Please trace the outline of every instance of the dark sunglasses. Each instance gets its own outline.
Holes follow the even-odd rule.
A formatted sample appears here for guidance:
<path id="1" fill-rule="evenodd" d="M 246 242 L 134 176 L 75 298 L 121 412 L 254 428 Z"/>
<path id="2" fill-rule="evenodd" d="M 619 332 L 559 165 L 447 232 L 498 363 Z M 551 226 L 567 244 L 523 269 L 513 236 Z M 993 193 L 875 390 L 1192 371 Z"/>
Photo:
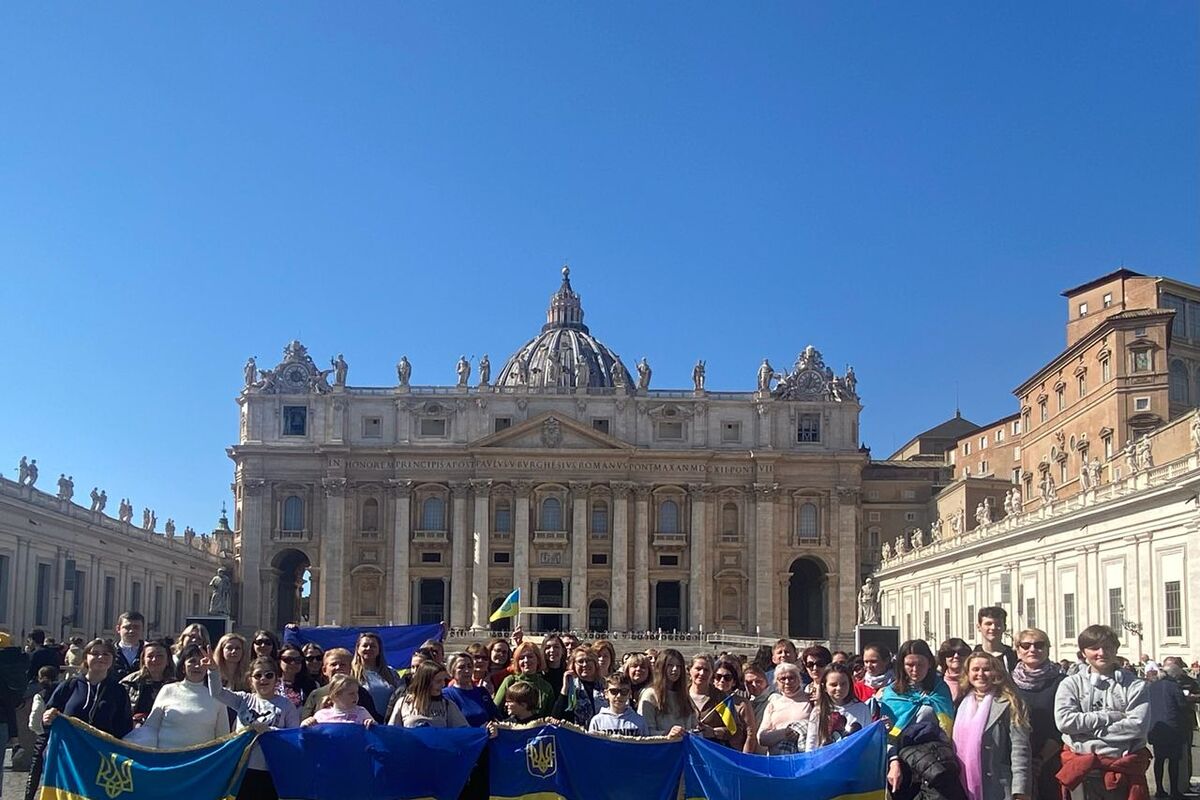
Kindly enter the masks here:
<path id="1" fill-rule="evenodd" d="M 258 672 L 260 673 L 255 673 L 251 676 L 257 680 L 272 680 L 276 677 L 274 672 Z"/>
<path id="2" fill-rule="evenodd" d="M 267 639 L 257 639 L 252 642 L 256 646 L 266 645 L 270 645 L 273 643 Z"/>
<path id="3" fill-rule="evenodd" d="M 313 662 L 314 661 L 319 662 L 323 660 L 323 655 L 309 655 L 305 657 L 305 661 Z"/>
<path id="4" fill-rule="evenodd" d="M 626 696 L 630 694 L 630 692 L 628 689 L 620 688 L 611 688 L 607 690 L 608 694 L 616 696 Z"/>
<path id="5" fill-rule="evenodd" d="M 726 672 L 715 672 L 713 679 L 716 680 L 734 680 L 734 675 L 730 673 Z"/>
<path id="6" fill-rule="evenodd" d="M 302 657 L 285 657 L 280 659 L 282 663 L 291 664 L 302 664 L 306 660 Z"/>
<path id="7" fill-rule="evenodd" d="M 805 666 L 810 669 L 817 668 L 822 668 L 828 665 L 828 662 L 818 661 L 814 661 L 810 660 L 805 662 Z"/>
<path id="8" fill-rule="evenodd" d="M 1042 641 L 1029 641 L 1027 642 L 1019 642 L 1018 647 L 1022 650 L 1027 650 L 1035 648 L 1038 649 L 1048 649 L 1048 642 Z"/>

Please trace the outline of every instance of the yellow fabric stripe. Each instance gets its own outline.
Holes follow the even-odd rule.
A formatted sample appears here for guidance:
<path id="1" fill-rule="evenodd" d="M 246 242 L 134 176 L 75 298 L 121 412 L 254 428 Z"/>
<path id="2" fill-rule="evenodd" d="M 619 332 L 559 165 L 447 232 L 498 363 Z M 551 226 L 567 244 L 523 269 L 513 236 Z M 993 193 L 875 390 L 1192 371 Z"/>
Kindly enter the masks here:
<path id="1" fill-rule="evenodd" d="M 536 792 L 513 796 L 490 795 L 488 800 L 567 800 L 564 796 L 555 792 Z"/>

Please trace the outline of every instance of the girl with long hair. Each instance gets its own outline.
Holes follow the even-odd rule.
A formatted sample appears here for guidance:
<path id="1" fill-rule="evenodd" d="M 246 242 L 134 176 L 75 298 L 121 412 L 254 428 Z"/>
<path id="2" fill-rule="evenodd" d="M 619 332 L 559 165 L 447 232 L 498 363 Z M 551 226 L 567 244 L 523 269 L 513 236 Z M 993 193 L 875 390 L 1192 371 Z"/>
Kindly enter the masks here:
<path id="1" fill-rule="evenodd" d="M 130 673 L 120 680 L 120 684 L 124 687 L 129 696 L 134 723 L 139 725 L 149 713 L 161 688 L 175 679 L 174 665 L 169 648 L 160 641 L 147 641 L 142 648 L 138 669 Z"/>
<path id="2" fill-rule="evenodd" d="M 959 778 L 959 772 L 950 739 L 954 716 L 954 706 L 949 689 L 936 672 L 936 660 L 928 644 L 922 640 L 909 640 L 902 644 L 896 655 L 897 670 L 894 682 L 884 688 L 879 697 L 882 713 L 890 722 L 887 783 L 895 800 L 908 800 L 922 791 L 954 800 L 965 797 Z"/>
<path id="3" fill-rule="evenodd" d="M 433 661 L 425 661 L 413 670 L 403 699 L 396 705 L 388 724 L 410 728 L 423 727 L 445 728 L 468 727 L 468 721 L 455 703 L 445 697 L 444 691 L 449 681 L 449 675 L 443 666 Z"/>
<path id="4" fill-rule="evenodd" d="M 213 662 L 217 665 L 223 687 L 237 691 L 246 691 L 249 687 L 247 679 L 248 658 L 245 638 L 236 633 L 227 633 L 220 638 L 211 656 Z"/>
<path id="5" fill-rule="evenodd" d="M 616 670 L 616 653 L 615 648 L 611 641 L 604 639 L 600 639 L 591 644 L 591 648 L 596 656 L 599 667 L 601 680 L 605 678 Z"/>
<path id="6" fill-rule="evenodd" d="M 252 652 L 254 658 L 270 658 L 278 661 L 280 647 L 280 642 L 278 637 L 271 630 L 257 630 L 251 639 Z"/>
<path id="7" fill-rule="evenodd" d="M 870 725 L 872 721 L 872 713 L 867 704 L 857 699 L 852 690 L 853 680 L 851 667 L 843 663 L 833 663 L 824 668 L 816 681 L 817 687 L 816 702 L 809 719 L 805 751 L 811 751 L 833 743 Z"/>
<path id="8" fill-rule="evenodd" d="M 651 735 L 678 737 L 696 725 L 696 716 L 689 695 L 686 674 L 686 663 L 681 653 L 672 647 L 660 651 L 655 662 L 654 675 L 650 687 L 644 689 L 638 703 L 638 713 L 645 719 Z"/>
<path id="9" fill-rule="evenodd" d="M 557 719 L 562 719 L 587 728 L 591 720 L 606 703 L 605 688 L 594 649 L 579 646 L 570 655 L 561 691 L 556 699 L 551 715 Z"/>
<path id="10" fill-rule="evenodd" d="M 400 685 L 400 680 L 394 670 L 388 665 L 380 636 L 372 631 L 363 631 L 357 638 L 352 666 L 351 674 L 370 694 L 376 709 L 387 709 L 394 690 Z"/>
<path id="11" fill-rule="evenodd" d="M 649 657 L 644 653 L 632 653 L 623 664 L 622 670 L 629 679 L 631 686 L 631 695 L 630 704 L 635 709 L 642 693 L 650 684 L 653 672 Z"/>
<path id="12" fill-rule="evenodd" d="M 1028 798 L 1031 786 L 1030 727 L 1025 706 L 1017 694 L 1003 663 L 995 656 L 982 651 L 972 653 L 967 659 L 962 681 L 964 693 L 956 714 L 953 732 L 953 741 L 961 768 L 962 781 L 969 800 L 989 800 L 993 798 Z"/>
<path id="13" fill-rule="evenodd" d="M 549 634 L 542 640 L 542 648 L 545 665 L 544 676 L 556 694 L 562 690 L 565 673 L 569 671 L 568 660 L 568 653 L 561 637 L 557 634 Z"/>
<path id="14" fill-rule="evenodd" d="M 287 698 L 298 708 L 302 706 L 308 695 L 319 686 L 311 677 L 306 669 L 305 658 L 301 649 L 294 645 L 284 644 L 280 651 L 279 661 L 281 670 L 281 677 L 279 683 L 279 693 Z"/>

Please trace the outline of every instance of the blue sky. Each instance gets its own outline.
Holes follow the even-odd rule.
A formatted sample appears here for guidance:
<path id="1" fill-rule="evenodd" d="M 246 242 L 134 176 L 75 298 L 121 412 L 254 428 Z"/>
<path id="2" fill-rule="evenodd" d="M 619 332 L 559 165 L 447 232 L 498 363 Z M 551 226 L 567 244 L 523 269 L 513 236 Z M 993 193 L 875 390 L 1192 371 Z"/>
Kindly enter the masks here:
<path id="1" fill-rule="evenodd" d="M 865 404 L 861 435 L 878 456 L 953 413 L 956 390 L 965 415 L 982 423 L 1015 409 L 1010 390 L 1063 345 L 1065 306 L 1058 292 L 1121 265 L 1198 282 L 1199 5 L 1190 2 L 1021 4 L 899 3 L 734 3 L 3 4 L 0 8 L 0 286 L 7 389 L 0 397 L 0 461 L 10 478 L 21 454 L 38 457 L 44 489 L 68 471 L 84 497 L 94 484 L 159 514 L 208 530 L 228 496 L 242 362 L 250 353 L 273 364 L 287 340 L 299 336 L 320 361 L 344 351 L 352 384 L 390 385 L 401 353 L 413 362 L 415 383 L 450 383 L 459 353 L 501 360 L 538 329 L 565 259 L 594 332 L 628 361 L 649 357 L 656 387 L 687 386 L 693 361 L 706 358 L 710 389 L 749 389 L 762 356 L 783 367 L 811 342 L 838 368 L 854 364 Z"/>

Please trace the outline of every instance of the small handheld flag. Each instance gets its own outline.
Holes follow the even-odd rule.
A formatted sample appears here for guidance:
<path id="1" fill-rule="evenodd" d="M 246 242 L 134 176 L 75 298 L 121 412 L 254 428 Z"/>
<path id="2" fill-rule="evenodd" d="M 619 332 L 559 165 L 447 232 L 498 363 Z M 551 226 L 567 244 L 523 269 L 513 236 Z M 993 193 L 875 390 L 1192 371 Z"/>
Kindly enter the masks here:
<path id="1" fill-rule="evenodd" d="M 730 735 L 736 735 L 738 730 L 734 709 L 735 705 L 734 696 L 731 694 L 713 708 L 721 719 Z"/>
<path id="2" fill-rule="evenodd" d="M 520 604 L 519 602 L 520 594 L 519 586 L 513 590 L 490 617 L 488 622 L 494 622 L 500 619 L 518 616 Z"/>

